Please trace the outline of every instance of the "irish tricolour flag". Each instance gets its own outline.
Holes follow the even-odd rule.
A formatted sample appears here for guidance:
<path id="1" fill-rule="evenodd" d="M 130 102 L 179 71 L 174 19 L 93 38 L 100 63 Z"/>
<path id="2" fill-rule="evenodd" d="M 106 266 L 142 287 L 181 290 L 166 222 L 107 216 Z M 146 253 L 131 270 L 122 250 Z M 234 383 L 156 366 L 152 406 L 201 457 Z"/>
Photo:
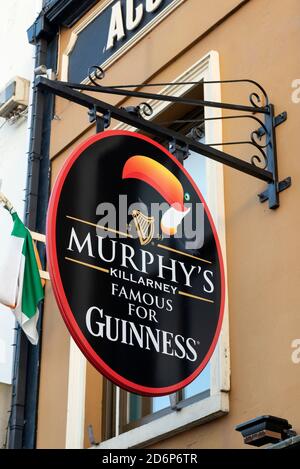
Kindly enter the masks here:
<path id="1" fill-rule="evenodd" d="M 38 341 L 38 335 L 36 327 L 39 313 L 38 308 L 39 301 L 43 299 L 44 295 L 35 254 L 35 249 L 30 232 L 24 225 L 18 216 L 16 212 L 11 214 L 14 224 L 6 254 L 6 260 L 0 264 L 0 302 L 11 309 L 21 327 L 31 343 L 36 345 Z"/>

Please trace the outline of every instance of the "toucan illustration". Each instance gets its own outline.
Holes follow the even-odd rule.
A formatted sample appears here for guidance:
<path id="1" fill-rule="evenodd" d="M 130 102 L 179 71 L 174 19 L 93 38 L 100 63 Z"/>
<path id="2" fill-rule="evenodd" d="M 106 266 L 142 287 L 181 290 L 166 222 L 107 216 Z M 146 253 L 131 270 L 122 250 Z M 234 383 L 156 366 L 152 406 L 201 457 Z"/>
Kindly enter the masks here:
<path id="1" fill-rule="evenodd" d="M 122 179 L 127 179 L 131 178 L 141 180 L 148 184 L 160 194 L 171 207 L 163 214 L 161 221 L 161 228 L 163 233 L 167 235 L 175 235 L 180 224 L 185 216 L 190 212 L 190 208 L 184 207 L 184 191 L 181 183 L 173 173 L 158 162 L 149 157 L 138 155 L 129 158 L 124 165 L 122 175 Z"/>

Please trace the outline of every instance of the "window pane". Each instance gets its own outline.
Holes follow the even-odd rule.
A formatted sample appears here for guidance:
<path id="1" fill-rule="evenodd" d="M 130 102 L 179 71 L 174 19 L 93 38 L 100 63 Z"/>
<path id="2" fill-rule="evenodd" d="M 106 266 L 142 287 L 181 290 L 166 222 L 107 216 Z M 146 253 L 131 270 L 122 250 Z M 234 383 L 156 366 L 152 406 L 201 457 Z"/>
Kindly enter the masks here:
<path id="1" fill-rule="evenodd" d="M 199 188 L 204 198 L 206 197 L 207 190 L 206 171 L 206 162 L 205 157 L 197 153 L 190 151 L 189 156 L 184 162 L 184 166 L 191 176 Z"/>
<path id="2" fill-rule="evenodd" d="M 128 423 L 138 420 L 142 417 L 142 397 L 135 394 L 129 394 L 128 401 L 129 399 L 129 408 Z"/>
<path id="3" fill-rule="evenodd" d="M 198 377 L 194 380 L 191 384 L 184 388 L 183 397 L 185 399 L 189 398 L 210 389 L 210 363 L 208 363 L 208 364 Z"/>
<path id="4" fill-rule="evenodd" d="M 150 405 L 150 399 L 148 398 L 129 393 L 128 394 L 128 423 L 131 423 L 140 419 L 150 413 L 150 412 L 143 412 L 143 407 L 145 407 L 146 400 L 147 402 L 148 400 Z M 161 396 L 163 397 L 151 398 L 151 405 L 152 406 L 148 405 L 149 410 L 151 409 L 151 413 L 154 413 L 166 408 L 170 407 L 170 403 L 169 396 Z"/>
<path id="5" fill-rule="evenodd" d="M 169 396 L 163 396 L 161 397 L 157 397 L 152 399 L 152 412 L 156 412 L 163 409 L 170 407 L 170 401 Z"/>
<path id="6" fill-rule="evenodd" d="M 184 166 L 187 170 L 199 188 L 205 200 L 206 199 L 207 193 L 206 166 L 207 161 L 205 157 L 197 153 L 190 151 L 189 157 L 184 161 Z M 196 379 L 189 385 L 184 389 L 183 398 L 186 399 L 193 396 L 210 389 L 210 363 L 206 367 Z M 205 142 L 204 138 L 199 141 L 204 144 Z"/>

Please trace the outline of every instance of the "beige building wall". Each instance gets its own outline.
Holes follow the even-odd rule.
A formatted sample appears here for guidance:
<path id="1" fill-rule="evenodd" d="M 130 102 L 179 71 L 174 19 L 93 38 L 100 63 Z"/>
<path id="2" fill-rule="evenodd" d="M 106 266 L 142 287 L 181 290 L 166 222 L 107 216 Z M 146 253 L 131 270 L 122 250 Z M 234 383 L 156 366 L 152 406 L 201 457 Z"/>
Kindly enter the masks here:
<path id="1" fill-rule="evenodd" d="M 269 94 L 270 101 L 275 104 L 277 113 L 287 111 L 289 120 L 276 129 L 278 153 L 279 178 L 291 176 L 294 185 L 280 196 L 280 208 L 274 211 L 259 203 L 257 196 L 265 187 L 264 183 L 224 166 L 227 255 L 227 270 L 230 320 L 231 372 L 230 409 L 228 415 L 157 443 L 156 448 L 244 448 L 241 435 L 234 431 L 235 425 L 260 415 L 271 414 L 288 419 L 300 434 L 300 408 L 298 403 L 300 387 L 300 366 L 292 363 L 292 341 L 300 336 L 299 306 L 300 302 L 300 254 L 300 215 L 299 208 L 300 192 L 299 133 L 300 104 L 292 103 L 292 81 L 299 77 L 300 9 L 299 0 L 279 0 L 217 0 L 208 2 L 204 0 L 186 0 L 162 22 L 108 69 L 103 84 L 108 84 L 156 81 L 171 81 L 212 50 L 218 51 L 220 59 L 221 79 L 249 78 L 262 84 Z M 38 448 L 64 447 L 67 410 L 67 391 L 69 335 L 58 311 L 49 284 L 45 307 L 38 428 Z M 60 119 L 53 121 L 51 142 L 52 178 L 53 183 L 63 162 L 77 144 L 96 131 L 88 122 L 86 110 L 61 99 L 57 99 L 56 112 Z M 101 378 L 87 366 L 86 415 L 92 415 L 97 437 L 100 433 Z M 248 104 L 247 99 L 253 88 L 239 85 L 222 85 L 222 101 Z M 236 120 L 223 122 L 224 141 L 249 139 L 245 125 Z M 60 37 L 60 61 L 70 39 L 71 31 L 62 29 Z M 226 152 L 252 157 L 251 149 L 226 147 Z M 116 97 L 105 97 L 113 104 L 124 105 L 124 101 Z"/>

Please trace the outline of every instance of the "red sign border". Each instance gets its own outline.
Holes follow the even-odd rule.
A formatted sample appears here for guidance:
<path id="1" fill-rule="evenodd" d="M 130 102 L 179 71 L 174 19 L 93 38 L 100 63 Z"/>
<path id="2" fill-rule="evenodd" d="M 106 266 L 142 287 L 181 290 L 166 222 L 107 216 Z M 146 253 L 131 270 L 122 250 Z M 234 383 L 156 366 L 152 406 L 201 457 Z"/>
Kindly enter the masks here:
<path id="1" fill-rule="evenodd" d="M 64 164 L 55 182 L 50 198 L 47 217 L 46 240 L 46 245 L 48 264 L 48 268 L 53 289 L 56 300 L 65 323 L 71 335 L 78 346 L 89 362 L 91 362 L 98 371 L 117 385 L 131 392 L 152 397 L 161 396 L 174 393 L 191 383 L 200 373 L 205 367 L 209 361 L 214 351 L 219 337 L 223 321 L 225 301 L 225 280 L 223 259 L 220 244 L 215 226 L 211 215 L 207 205 L 201 193 L 193 180 L 185 169 L 177 159 L 162 146 L 148 137 L 134 132 L 110 130 L 91 136 L 76 148 Z M 155 388 L 142 386 L 126 379 L 110 368 L 94 351 L 80 329 L 75 320 L 66 297 L 61 278 L 58 263 L 56 249 L 56 218 L 58 205 L 63 185 L 68 174 L 74 163 L 87 148 L 94 143 L 108 137 L 115 136 L 124 136 L 124 135 L 138 138 L 152 144 L 166 154 L 176 164 L 189 180 L 203 204 L 213 232 L 217 249 L 219 261 L 221 277 L 221 295 L 220 314 L 214 338 L 210 347 L 205 357 L 197 369 L 187 378 L 174 385 L 161 388 Z"/>

